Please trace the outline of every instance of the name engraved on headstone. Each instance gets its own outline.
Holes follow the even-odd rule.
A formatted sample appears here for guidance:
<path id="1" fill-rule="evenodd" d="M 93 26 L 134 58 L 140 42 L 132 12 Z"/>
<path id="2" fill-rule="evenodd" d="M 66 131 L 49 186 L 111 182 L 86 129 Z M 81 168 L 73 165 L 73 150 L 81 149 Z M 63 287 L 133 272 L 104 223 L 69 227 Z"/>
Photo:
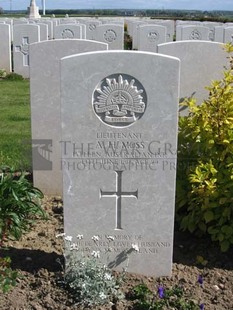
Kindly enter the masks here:
<path id="1" fill-rule="evenodd" d="M 121 133 L 107 132 L 96 132 L 96 140 L 84 143 L 82 142 L 60 141 L 63 155 L 64 155 L 61 164 L 62 169 L 85 170 L 127 171 L 153 170 L 155 171 L 162 167 L 162 171 L 175 170 L 176 168 L 176 161 L 174 157 L 176 153 L 175 147 L 168 142 L 162 143 L 158 140 L 147 141 L 146 137 L 141 133 L 137 132 Z"/>
<path id="2" fill-rule="evenodd" d="M 115 227 L 116 231 L 118 229 L 122 230 L 121 216 L 122 198 L 123 197 L 133 197 L 138 198 L 138 190 L 134 191 L 135 192 L 130 191 L 126 192 L 127 191 L 122 191 L 122 177 L 123 171 L 115 171 L 116 175 L 116 191 L 102 191 L 100 188 L 100 198 L 105 197 L 112 197 L 116 198 L 116 223 Z"/>

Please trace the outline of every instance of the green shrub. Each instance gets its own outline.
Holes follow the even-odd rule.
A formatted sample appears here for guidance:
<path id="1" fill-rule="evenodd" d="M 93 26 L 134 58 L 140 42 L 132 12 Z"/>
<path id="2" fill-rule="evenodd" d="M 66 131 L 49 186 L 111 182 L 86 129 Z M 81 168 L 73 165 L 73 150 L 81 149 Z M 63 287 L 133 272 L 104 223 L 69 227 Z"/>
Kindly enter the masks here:
<path id="1" fill-rule="evenodd" d="M 1 289 L 3 293 L 6 293 L 11 287 L 16 285 L 16 281 L 19 276 L 18 272 L 11 269 L 10 265 L 11 261 L 9 257 L 3 258 L 0 257 L 0 291 Z"/>
<path id="2" fill-rule="evenodd" d="M 2 246 L 4 241 L 10 238 L 19 239 L 23 233 L 29 230 L 37 217 L 39 216 L 43 218 L 46 217 L 45 213 L 41 207 L 39 199 L 43 197 L 43 195 L 41 191 L 33 186 L 27 179 L 25 173 L 21 173 L 21 174 L 18 178 L 13 171 L 7 168 L 0 168 L 0 237 L 0 246 Z"/>
<path id="3" fill-rule="evenodd" d="M 233 243 L 233 57 L 231 56 L 233 51 L 233 46 L 229 44 L 225 46 L 229 54 L 230 69 L 225 69 L 223 78 L 219 81 L 213 81 L 210 87 L 206 88 L 209 90 L 209 97 L 199 106 L 197 106 L 195 100 L 191 98 L 188 99 L 182 104 L 188 107 L 190 112 L 187 117 L 180 117 L 179 126 L 178 154 L 177 189 L 176 212 L 176 218 L 182 230 L 187 230 L 200 236 L 205 235 L 210 235 L 212 240 L 219 243 L 222 251 L 227 251 Z"/>
<path id="4" fill-rule="evenodd" d="M 173 309 L 186 310 L 196 310 L 201 309 L 201 305 L 199 306 L 197 301 L 193 300 L 184 290 L 181 286 L 175 286 L 170 288 L 166 288 L 162 285 L 158 285 L 157 291 L 155 292 L 150 291 L 148 287 L 143 283 L 138 285 L 133 288 L 129 295 L 130 299 L 135 301 L 134 304 L 133 309 L 138 310 L 169 310 Z"/>
<path id="5" fill-rule="evenodd" d="M 16 81 L 17 80 L 24 80 L 23 76 L 13 72 L 8 74 L 3 78 L 6 80 Z"/>
<path id="6" fill-rule="evenodd" d="M 39 217 L 45 218 L 46 214 L 41 207 L 39 199 L 43 197 L 43 194 L 28 181 L 24 173 L 18 176 L 9 168 L 2 167 L 0 170 L 0 250 L 3 246 L 4 242 L 10 239 L 10 238 L 19 239 L 24 232 L 28 231 L 35 220 Z M 19 276 L 17 271 L 12 270 L 10 266 L 11 261 L 9 257 L 4 258 L 0 257 L 0 288 L 5 294 L 11 287 L 16 285 L 16 281 Z"/>

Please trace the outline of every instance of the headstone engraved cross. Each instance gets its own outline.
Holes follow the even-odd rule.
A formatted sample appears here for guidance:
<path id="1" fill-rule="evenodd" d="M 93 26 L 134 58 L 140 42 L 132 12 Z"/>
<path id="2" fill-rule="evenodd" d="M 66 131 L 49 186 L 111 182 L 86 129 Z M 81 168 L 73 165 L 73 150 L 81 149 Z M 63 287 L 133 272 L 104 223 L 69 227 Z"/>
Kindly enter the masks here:
<path id="1" fill-rule="evenodd" d="M 23 37 L 22 40 L 22 44 L 15 47 L 15 51 L 17 52 L 21 52 L 23 55 L 23 65 L 25 66 L 29 66 L 29 37 Z"/>
<path id="2" fill-rule="evenodd" d="M 115 197 L 116 199 L 116 225 L 115 229 L 118 230 L 116 229 L 122 230 L 121 216 L 122 198 L 123 197 L 133 197 L 138 198 L 138 190 L 134 191 L 135 192 L 130 191 L 126 192 L 127 191 L 122 191 L 122 177 L 123 171 L 115 171 L 116 175 L 116 191 L 104 191 L 100 190 L 100 198 L 105 197 Z"/>
<path id="3" fill-rule="evenodd" d="M 32 43 L 39 42 L 40 40 L 40 26 L 37 24 L 21 24 L 19 25 L 17 24 L 13 26 L 13 38 L 14 38 L 13 42 L 14 72 L 21 75 L 25 78 L 29 78 L 30 62 L 30 58 L 29 47 Z"/>

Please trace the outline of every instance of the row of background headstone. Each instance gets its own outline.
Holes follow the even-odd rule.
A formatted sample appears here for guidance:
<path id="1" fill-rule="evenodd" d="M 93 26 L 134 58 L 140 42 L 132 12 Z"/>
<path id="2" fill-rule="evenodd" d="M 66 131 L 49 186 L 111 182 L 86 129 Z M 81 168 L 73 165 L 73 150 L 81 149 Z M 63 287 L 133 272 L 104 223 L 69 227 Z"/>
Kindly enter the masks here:
<path id="1" fill-rule="evenodd" d="M 40 166 L 36 168 L 38 158 L 34 155 L 33 172 L 34 182 L 35 186 L 41 189 L 44 193 L 51 194 L 62 194 L 62 183 L 61 166 L 62 168 L 60 145 L 61 138 L 60 129 L 60 105 L 59 62 L 62 57 L 74 54 L 108 49 L 107 44 L 86 40 L 69 39 L 65 40 L 52 40 L 30 44 L 30 77 L 32 124 L 32 139 L 52 141 L 54 151 L 50 155 L 53 168 L 46 171 L 42 171 Z M 199 103 L 208 98 L 208 91 L 204 88 L 214 80 L 220 79 L 225 66 L 227 66 L 227 58 L 222 43 L 203 41 L 182 41 L 178 42 L 171 42 L 158 45 L 159 54 L 166 58 L 168 56 L 179 58 L 181 62 L 180 91 L 179 97 L 180 101 L 184 98 L 193 96 Z M 134 64 L 140 71 L 143 64 Z M 179 111 L 183 115 L 187 115 L 187 110 Z M 46 111 L 42 116 L 41 111 Z M 133 51 L 136 53 L 142 53 L 138 51 Z"/>
<path id="2" fill-rule="evenodd" d="M 124 49 L 124 24 L 127 24 L 128 33 L 132 38 L 132 49 L 157 53 L 159 44 L 173 41 L 176 35 L 176 41 L 183 40 L 199 40 L 223 42 L 233 42 L 233 27 L 231 23 L 226 24 L 210 22 L 189 22 L 168 20 L 132 19 L 101 19 L 73 19 L 69 18 L 61 19 L 40 19 L 36 20 L 22 19 L 0 19 L 0 36 L 1 40 L 0 49 L 0 68 L 4 68 L 8 72 L 12 72 L 12 62 L 14 72 L 29 78 L 29 65 L 28 44 L 53 39 L 84 39 L 107 43 L 109 49 L 116 50 Z M 11 42 L 13 42 L 13 54 L 11 51 Z"/>
<path id="3" fill-rule="evenodd" d="M 233 32 L 229 28 L 233 27 L 233 23 L 209 22 L 187 21 L 182 21 L 147 19 L 141 19 L 137 20 L 132 18 L 130 19 L 90 19 L 82 18 L 76 19 L 72 18 L 58 19 L 39 19 L 35 20 L 25 19 L 4 19 L 0 19 L 0 23 L 5 23 L 10 25 L 14 25 L 35 23 L 41 25 L 46 24 L 48 27 L 48 39 L 63 37 L 87 39 L 96 39 L 96 28 L 101 25 L 106 24 L 122 25 L 127 24 L 129 34 L 135 42 L 134 43 L 134 48 L 137 48 L 137 41 L 139 29 L 141 26 L 150 25 L 158 25 L 166 27 L 166 36 L 163 42 L 169 42 L 175 40 L 177 41 L 191 39 L 208 40 L 218 42 L 225 43 L 233 39 L 229 32 Z M 65 24 L 79 25 L 82 30 L 78 36 L 75 34 L 62 32 L 65 30 L 61 26 Z M 56 31 L 55 30 L 56 26 L 60 26 L 60 30 L 62 28 L 61 34 L 58 27 Z M 176 38 L 173 36 L 176 32 Z M 190 27 L 187 29 L 183 28 Z"/>

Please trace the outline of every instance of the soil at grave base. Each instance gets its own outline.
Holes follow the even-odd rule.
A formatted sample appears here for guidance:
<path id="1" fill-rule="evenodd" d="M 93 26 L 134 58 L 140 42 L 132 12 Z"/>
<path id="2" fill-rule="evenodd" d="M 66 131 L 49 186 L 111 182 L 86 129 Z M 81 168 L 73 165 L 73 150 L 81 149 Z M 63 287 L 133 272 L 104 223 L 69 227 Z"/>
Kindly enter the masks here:
<path id="1" fill-rule="evenodd" d="M 11 257 L 14 269 L 18 269 L 22 276 L 19 280 L 16 287 L 6 294 L 1 293 L 0 302 L 0 310 L 6 309 L 11 310 L 16 309 L 23 310 L 36 309 L 34 310 L 53 309 L 82 309 L 78 306 L 74 306 L 73 300 L 61 286 L 59 286 L 57 281 L 62 273 L 61 266 L 57 261 L 59 258 L 62 262 L 62 249 L 63 245 L 61 239 L 54 237 L 63 230 L 63 214 L 62 201 L 57 197 L 45 197 L 43 201 L 43 205 L 49 215 L 49 220 L 45 221 L 39 221 L 30 233 L 24 235 L 20 241 L 14 242 L 8 242 L 8 251 L 1 251 Z M 233 250 L 226 254 L 220 253 L 218 249 L 206 240 L 200 240 L 175 231 L 173 274 L 171 278 L 156 279 L 132 274 L 128 274 L 124 283 L 123 290 L 127 294 L 133 286 L 143 282 L 154 292 L 155 292 L 160 279 L 165 287 L 170 287 L 181 282 L 187 295 L 190 294 L 195 301 L 205 304 L 205 310 L 233 310 Z M 117 303 L 113 306 L 108 305 L 94 308 L 95 310 L 114 309 L 119 310 L 130 309 L 134 309 L 133 301 L 125 300 Z M 203 256 L 208 262 L 205 268 L 196 265 L 196 257 L 199 255 Z M 204 279 L 204 284 L 202 288 L 197 282 L 198 275 L 202 275 Z"/>

